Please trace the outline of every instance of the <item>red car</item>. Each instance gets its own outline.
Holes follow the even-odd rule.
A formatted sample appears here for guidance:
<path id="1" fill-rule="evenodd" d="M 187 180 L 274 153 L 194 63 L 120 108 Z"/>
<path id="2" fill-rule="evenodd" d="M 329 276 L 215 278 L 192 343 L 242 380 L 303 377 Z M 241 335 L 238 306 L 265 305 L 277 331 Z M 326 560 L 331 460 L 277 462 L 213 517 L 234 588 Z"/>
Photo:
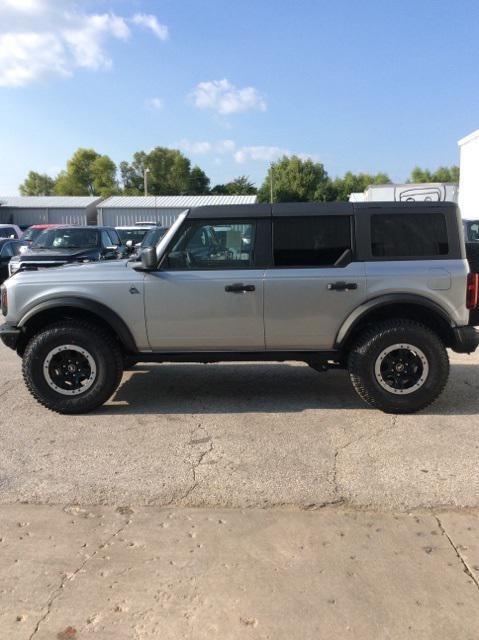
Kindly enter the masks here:
<path id="1" fill-rule="evenodd" d="M 24 233 L 21 239 L 29 243 L 30 244 L 35 241 L 42 232 L 46 230 L 55 228 L 61 226 L 58 224 L 37 224 L 29 227 Z"/>

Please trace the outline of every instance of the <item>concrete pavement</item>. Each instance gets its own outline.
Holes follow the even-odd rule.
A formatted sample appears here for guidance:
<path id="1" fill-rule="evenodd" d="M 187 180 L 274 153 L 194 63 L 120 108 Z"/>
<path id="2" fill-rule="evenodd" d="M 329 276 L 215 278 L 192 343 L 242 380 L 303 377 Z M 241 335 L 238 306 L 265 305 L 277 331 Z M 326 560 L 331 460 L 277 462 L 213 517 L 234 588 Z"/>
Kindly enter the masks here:
<path id="1" fill-rule="evenodd" d="M 259 639 L 383 640 L 387 639 L 476 640 L 479 634 L 479 512 L 450 512 L 398 514 L 327 508 L 316 511 L 278 510 L 226 510 L 92 507 L 24 505 L 9 505 L 0 508 L 0 637 L 10 640 L 64 640 L 96 637 L 102 640 Z"/>
<path id="2" fill-rule="evenodd" d="M 479 636 L 479 404 L 478 357 L 452 356 L 451 380 L 445 394 L 430 409 L 414 416 L 388 416 L 361 405 L 343 371 L 321 375 L 300 364 L 272 364 L 140 366 L 125 374 L 123 384 L 109 403 L 91 415 L 66 417 L 50 413 L 35 403 L 21 381 L 20 362 L 12 352 L 0 347 L 0 640 L 69 640 L 96 637 L 101 640 L 256 639 L 353 640 L 476 640 Z"/>
<path id="3" fill-rule="evenodd" d="M 0 417 L 0 502 L 157 505 L 162 506 L 238 507 L 317 506 L 340 501 L 354 506 L 401 510 L 420 507 L 455 506 L 479 507 L 479 356 L 452 356 L 451 377 L 445 393 L 432 407 L 414 416 L 389 416 L 366 407 L 356 396 L 345 372 L 336 371 L 320 374 L 301 364 L 141 365 L 126 373 L 118 392 L 107 405 L 90 415 L 66 417 L 51 413 L 37 404 L 25 389 L 20 372 L 20 361 L 12 351 L 0 346 L 2 411 Z"/>

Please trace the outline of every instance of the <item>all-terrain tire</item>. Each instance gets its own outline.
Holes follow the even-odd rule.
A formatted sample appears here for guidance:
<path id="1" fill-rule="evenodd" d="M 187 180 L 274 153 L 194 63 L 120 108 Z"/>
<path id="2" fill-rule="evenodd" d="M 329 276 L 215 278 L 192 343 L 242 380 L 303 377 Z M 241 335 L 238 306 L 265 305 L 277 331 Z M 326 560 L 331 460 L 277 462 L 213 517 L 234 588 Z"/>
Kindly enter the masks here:
<path id="1" fill-rule="evenodd" d="M 403 414 L 416 412 L 428 406 L 441 394 L 447 382 L 449 373 L 449 358 L 443 342 L 432 330 L 418 322 L 405 319 L 396 319 L 377 323 L 374 327 L 368 329 L 360 335 L 349 353 L 348 367 L 352 384 L 357 393 L 366 403 L 387 413 Z M 426 379 L 418 389 L 403 395 L 389 391 L 380 384 L 375 369 L 378 359 L 388 348 L 400 344 L 412 345 L 421 351 L 426 358 L 429 369 Z"/>
<path id="2" fill-rule="evenodd" d="M 25 349 L 22 368 L 24 380 L 30 392 L 38 402 L 50 410 L 64 414 L 78 414 L 88 412 L 100 406 L 110 398 L 120 383 L 123 372 L 123 354 L 115 338 L 107 331 L 92 323 L 80 321 L 68 321 L 64 320 L 48 326 L 31 338 Z M 64 395 L 55 390 L 48 382 L 44 369 L 44 365 L 51 352 L 66 345 L 78 347 L 88 353 L 93 361 L 96 369 L 94 380 L 86 391 L 77 391 L 78 395 Z"/>

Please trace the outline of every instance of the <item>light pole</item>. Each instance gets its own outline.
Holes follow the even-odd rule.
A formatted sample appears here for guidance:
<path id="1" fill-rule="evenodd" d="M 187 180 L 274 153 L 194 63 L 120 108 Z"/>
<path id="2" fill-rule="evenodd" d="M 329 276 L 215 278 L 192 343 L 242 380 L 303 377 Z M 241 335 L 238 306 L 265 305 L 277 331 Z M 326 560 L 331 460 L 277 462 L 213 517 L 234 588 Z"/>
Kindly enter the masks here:
<path id="1" fill-rule="evenodd" d="M 271 162 L 270 165 L 270 202 L 272 205 L 274 196 L 274 191 L 273 186 L 274 188 L 273 181 L 273 162 Z"/>
<path id="2" fill-rule="evenodd" d="M 144 195 L 147 196 L 148 194 L 148 174 L 150 173 L 150 169 L 146 167 L 144 170 Z"/>

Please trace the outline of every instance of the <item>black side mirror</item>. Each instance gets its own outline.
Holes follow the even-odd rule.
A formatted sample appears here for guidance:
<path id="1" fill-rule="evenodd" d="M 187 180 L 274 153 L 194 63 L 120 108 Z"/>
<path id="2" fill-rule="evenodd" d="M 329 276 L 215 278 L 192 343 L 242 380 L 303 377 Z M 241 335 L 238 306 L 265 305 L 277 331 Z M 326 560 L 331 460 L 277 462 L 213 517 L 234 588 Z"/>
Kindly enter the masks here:
<path id="1" fill-rule="evenodd" d="M 156 247 L 145 247 L 141 252 L 140 257 L 143 270 L 147 271 L 151 271 L 156 269 L 158 260 L 157 261 Z"/>

